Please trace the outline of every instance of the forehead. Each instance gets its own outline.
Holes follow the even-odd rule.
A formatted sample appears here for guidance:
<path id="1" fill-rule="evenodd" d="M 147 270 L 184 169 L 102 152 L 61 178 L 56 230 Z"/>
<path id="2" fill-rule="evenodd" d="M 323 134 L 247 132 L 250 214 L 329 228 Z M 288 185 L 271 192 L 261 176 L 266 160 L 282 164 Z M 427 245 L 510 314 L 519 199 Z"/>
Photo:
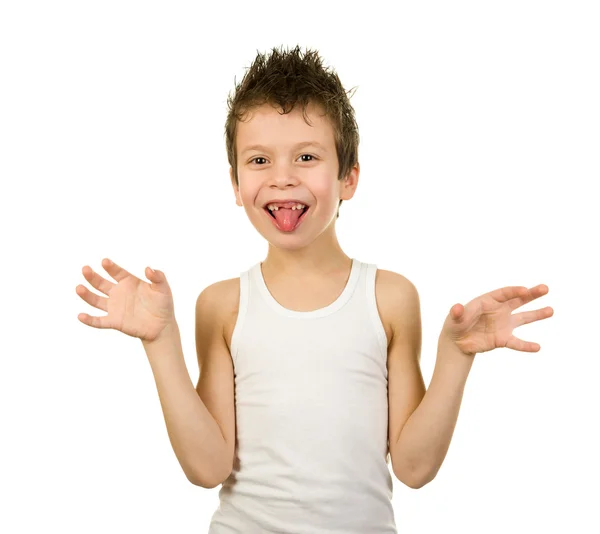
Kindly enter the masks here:
<path id="1" fill-rule="evenodd" d="M 287 145 L 291 146 L 303 141 L 314 141 L 326 147 L 334 147 L 334 131 L 330 121 L 324 114 L 324 109 L 311 103 L 306 108 L 305 113 L 307 121 L 303 115 L 302 105 L 298 104 L 288 113 L 282 113 L 281 108 L 266 104 L 248 111 L 237 125 L 237 147 L 240 153 L 245 152 L 251 145 L 276 146 Z"/>

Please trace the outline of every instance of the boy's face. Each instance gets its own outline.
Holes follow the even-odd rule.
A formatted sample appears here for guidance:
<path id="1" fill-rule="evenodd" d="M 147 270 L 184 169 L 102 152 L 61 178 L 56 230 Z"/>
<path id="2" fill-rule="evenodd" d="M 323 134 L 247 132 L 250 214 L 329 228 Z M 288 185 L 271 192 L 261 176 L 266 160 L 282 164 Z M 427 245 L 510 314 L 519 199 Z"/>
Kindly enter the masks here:
<path id="1" fill-rule="evenodd" d="M 312 241 L 327 231 L 333 232 L 340 198 L 347 201 L 353 197 L 358 182 L 359 168 L 358 163 L 344 180 L 338 180 L 338 161 L 333 128 L 321 107 L 310 104 L 306 111 L 310 125 L 303 119 L 301 106 L 297 105 L 289 114 L 281 114 L 271 105 L 266 104 L 253 110 L 238 123 L 236 142 L 239 188 L 235 184 L 233 169 L 229 168 L 237 206 L 243 206 L 252 224 L 269 243 L 285 248 L 296 248 L 308 244 L 306 240 Z M 266 206 L 270 201 L 296 199 L 310 207 L 300 224 L 293 231 L 283 231 L 277 228 Z M 320 145 L 298 146 L 308 140 Z"/>

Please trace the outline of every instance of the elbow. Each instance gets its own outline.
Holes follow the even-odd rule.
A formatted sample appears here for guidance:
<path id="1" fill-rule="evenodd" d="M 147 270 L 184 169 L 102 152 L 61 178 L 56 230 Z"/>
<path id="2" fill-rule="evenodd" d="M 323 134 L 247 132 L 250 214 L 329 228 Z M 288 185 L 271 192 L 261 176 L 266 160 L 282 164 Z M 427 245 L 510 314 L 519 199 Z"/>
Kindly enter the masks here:
<path id="1" fill-rule="evenodd" d="M 216 476 L 203 476 L 196 474 L 186 474 L 187 478 L 193 485 L 201 487 L 207 489 L 211 489 L 215 488 L 220 485 L 231 475 L 232 469 L 229 469 L 226 474 L 221 473 Z"/>
<path id="2" fill-rule="evenodd" d="M 423 483 L 415 479 L 411 478 L 402 477 L 397 477 L 400 481 L 408 487 L 412 489 L 419 489 L 425 485 L 425 483 Z"/>
<path id="3" fill-rule="evenodd" d="M 433 481 L 437 474 L 437 471 L 432 473 L 427 473 L 424 475 L 413 477 L 412 482 L 412 486 L 409 486 L 413 489 L 419 489 Z"/>
<path id="4" fill-rule="evenodd" d="M 210 489 L 216 486 L 212 485 L 211 485 L 195 477 L 191 476 L 187 476 L 188 481 L 195 486 L 200 487 L 207 489 Z"/>
<path id="5" fill-rule="evenodd" d="M 410 479 L 403 478 L 405 479 L 400 479 L 404 484 L 410 488 L 415 490 L 420 489 L 424 486 L 430 482 L 431 481 L 429 481 L 425 479 L 409 478 Z"/>
<path id="6" fill-rule="evenodd" d="M 414 480 L 409 483 L 405 484 L 409 487 L 416 490 L 421 488 L 427 484 L 429 482 L 425 481 L 418 481 Z"/>
<path id="7" fill-rule="evenodd" d="M 393 471 L 397 479 L 408 487 L 412 489 L 419 489 L 431 482 L 435 477 L 417 475 L 414 473 L 400 473 Z"/>
<path id="8" fill-rule="evenodd" d="M 205 478 L 191 475 L 187 475 L 187 478 L 191 484 L 200 487 L 207 489 L 212 489 L 219 485 L 219 482 Z"/>

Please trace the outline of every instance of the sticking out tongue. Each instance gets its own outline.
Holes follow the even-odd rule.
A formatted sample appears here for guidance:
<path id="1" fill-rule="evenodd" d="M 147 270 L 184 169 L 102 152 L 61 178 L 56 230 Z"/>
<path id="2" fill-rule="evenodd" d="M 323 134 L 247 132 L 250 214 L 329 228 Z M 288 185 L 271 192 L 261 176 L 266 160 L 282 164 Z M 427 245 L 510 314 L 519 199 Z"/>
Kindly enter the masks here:
<path id="1" fill-rule="evenodd" d="M 286 231 L 292 231 L 296 226 L 301 215 L 303 214 L 304 210 L 293 210 L 289 208 L 280 207 L 279 209 L 273 212 L 276 219 L 281 230 Z"/>

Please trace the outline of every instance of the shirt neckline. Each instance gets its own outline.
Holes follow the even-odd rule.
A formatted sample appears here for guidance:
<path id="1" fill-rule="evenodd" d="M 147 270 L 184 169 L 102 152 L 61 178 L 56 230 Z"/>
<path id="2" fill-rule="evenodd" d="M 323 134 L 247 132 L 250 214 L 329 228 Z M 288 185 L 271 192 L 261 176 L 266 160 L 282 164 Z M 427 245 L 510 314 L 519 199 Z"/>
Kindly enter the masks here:
<path id="1" fill-rule="evenodd" d="M 304 311 L 291 310 L 281 305 L 272 295 L 266 285 L 262 272 L 261 266 L 262 262 L 258 262 L 252 269 L 252 274 L 260 293 L 267 304 L 277 313 L 286 317 L 299 318 L 314 318 L 326 316 L 338 310 L 347 303 L 355 289 L 360 271 L 360 262 L 356 259 L 352 257 L 352 262 L 350 275 L 342 292 L 335 301 L 324 307 L 316 310 Z"/>

